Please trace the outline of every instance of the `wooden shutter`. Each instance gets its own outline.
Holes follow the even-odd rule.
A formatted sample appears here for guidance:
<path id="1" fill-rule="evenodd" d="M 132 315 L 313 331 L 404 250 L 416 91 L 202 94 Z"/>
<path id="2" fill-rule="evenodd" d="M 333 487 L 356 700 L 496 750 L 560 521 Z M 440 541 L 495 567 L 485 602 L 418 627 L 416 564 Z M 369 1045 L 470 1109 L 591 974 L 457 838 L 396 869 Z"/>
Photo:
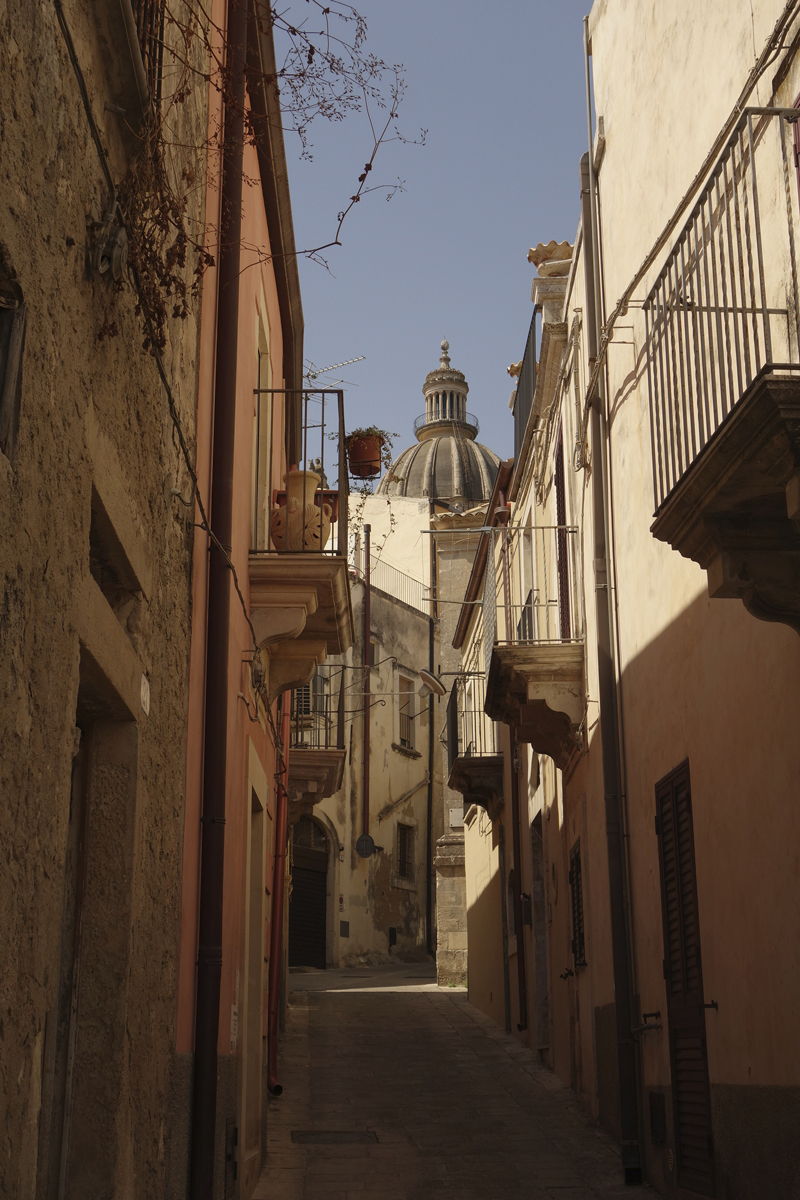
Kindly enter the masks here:
<path id="1" fill-rule="evenodd" d="M 674 1115 L 678 1165 L 677 1184 L 705 1196 L 715 1196 L 707 1051 L 689 769 L 687 761 L 656 786 L 656 826 L 659 839 L 664 945 L 664 973 L 666 982 Z"/>

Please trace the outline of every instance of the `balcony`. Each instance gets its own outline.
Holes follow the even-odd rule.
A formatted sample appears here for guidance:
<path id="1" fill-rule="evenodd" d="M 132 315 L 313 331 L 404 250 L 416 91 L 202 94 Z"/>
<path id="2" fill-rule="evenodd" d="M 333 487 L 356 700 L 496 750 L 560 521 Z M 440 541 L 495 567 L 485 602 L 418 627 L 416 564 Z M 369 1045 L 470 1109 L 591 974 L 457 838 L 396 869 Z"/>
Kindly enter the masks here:
<path id="1" fill-rule="evenodd" d="M 255 390 L 255 446 L 252 487 L 251 546 L 249 558 L 250 615 L 265 664 L 270 700 L 283 691 L 307 684 L 329 654 L 340 655 L 353 644 L 353 622 L 347 567 L 348 476 L 345 451 L 344 407 L 342 391 L 318 390 L 299 391 L 259 388 Z M 301 466 L 286 470 L 282 444 L 273 444 L 273 406 L 277 403 L 287 405 L 287 425 L 292 425 Z M 338 452 L 331 456 L 331 433 L 338 444 Z M 330 485 L 327 471 L 336 471 L 335 487 Z"/>
<path id="2" fill-rule="evenodd" d="M 290 824 L 294 824 L 304 815 L 309 815 L 315 804 L 341 789 L 346 755 L 345 740 L 344 671 L 341 667 L 328 665 L 317 668 L 310 682 L 292 691 L 288 784 Z"/>
<path id="3" fill-rule="evenodd" d="M 799 141 L 796 110 L 750 108 L 743 113 L 645 303 L 655 515 L 651 533 L 706 569 L 711 597 L 740 599 L 754 616 L 800 628 L 800 318 L 795 228 L 799 218 L 796 173 L 791 167 Z"/>
<path id="4" fill-rule="evenodd" d="M 484 710 L 485 694 L 485 679 L 482 675 L 456 677 L 449 699 L 447 711 L 448 787 L 461 792 L 466 806 L 473 804 L 482 806 L 492 817 L 503 803 L 503 756 L 499 749 L 495 724 L 487 716 Z"/>
<path id="5" fill-rule="evenodd" d="M 431 599 L 429 587 L 419 580 L 398 569 L 378 555 L 370 554 L 370 586 L 392 597 L 427 616 L 431 613 Z M 364 550 L 362 544 L 357 544 L 350 566 L 351 574 L 359 580 L 364 580 Z"/>
<path id="6" fill-rule="evenodd" d="M 466 428 L 475 439 L 480 431 L 478 417 L 468 412 L 451 397 L 449 400 L 441 399 L 434 404 L 430 415 L 426 412 L 416 418 L 413 427 L 415 435 L 422 429 L 430 430 L 430 436 L 450 432 L 454 422 Z"/>
<path id="7" fill-rule="evenodd" d="M 583 598 L 581 586 L 578 530 L 568 525 L 494 530 L 484 578 L 483 613 L 483 639 L 486 674 L 485 712 L 490 718 L 514 726 L 517 740 L 528 743 L 538 752 L 550 755 L 562 772 L 571 770 L 580 752 L 585 711 Z"/>

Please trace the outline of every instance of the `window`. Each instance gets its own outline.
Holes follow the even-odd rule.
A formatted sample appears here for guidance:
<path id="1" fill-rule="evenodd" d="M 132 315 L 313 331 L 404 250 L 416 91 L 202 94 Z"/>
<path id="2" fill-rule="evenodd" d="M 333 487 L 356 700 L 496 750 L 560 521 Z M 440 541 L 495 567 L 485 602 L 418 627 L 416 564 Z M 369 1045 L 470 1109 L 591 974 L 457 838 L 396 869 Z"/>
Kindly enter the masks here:
<path id="1" fill-rule="evenodd" d="M 509 871 L 507 883 L 507 900 L 508 922 L 508 929 L 509 937 L 515 937 L 517 933 L 516 922 L 516 912 L 514 896 L 514 871 L 513 868 Z"/>
<path id="2" fill-rule="evenodd" d="M 585 950 L 584 914 L 583 905 L 580 845 L 578 840 L 570 854 L 569 882 L 571 887 L 572 925 L 573 934 L 572 945 L 573 962 L 575 967 L 586 966 Z"/>
<path id="3" fill-rule="evenodd" d="M 373 668 L 380 662 L 381 658 L 377 641 L 372 637 L 370 638 L 369 653 L 369 666 Z"/>
<path id="4" fill-rule="evenodd" d="M 409 749 L 413 749 L 413 681 L 401 676 L 399 680 L 399 735 L 400 745 Z"/>
<path id="5" fill-rule="evenodd" d="M 413 882 L 414 878 L 414 863 L 415 831 L 413 827 L 401 824 L 397 825 L 397 874 L 400 879 Z"/>
<path id="6" fill-rule="evenodd" d="M 13 456 L 18 426 L 21 391 L 21 370 L 26 311 L 21 290 L 16 280 L 14 271 L 8 267 L 0 244 L 0 449 L 10 460 Z"/>

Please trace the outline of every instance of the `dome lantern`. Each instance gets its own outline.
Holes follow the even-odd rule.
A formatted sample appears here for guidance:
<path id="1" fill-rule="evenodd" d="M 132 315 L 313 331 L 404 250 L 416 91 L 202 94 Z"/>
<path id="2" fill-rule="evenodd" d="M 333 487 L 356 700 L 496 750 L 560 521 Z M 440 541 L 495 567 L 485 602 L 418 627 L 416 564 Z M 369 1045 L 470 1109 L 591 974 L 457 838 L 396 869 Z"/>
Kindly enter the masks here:
<path id="1" fill-rule="evenodd" d="M 495 454 L 475 440 L 479 431 L 479 422 L 466 408 L 469 386 L 463 373 L 450 366 L 449 343 L 446 339 L 441 342 L 440 366 L 427 374 L 424 384 L 425 412 L 414 421 L 414 431 L 418 444 L 402 452 L 394 462 L 377 489 L 380 494 L 436 499 L 458 509 L 465 509 L 486 501 L 490 497 L 499 462 Z"/>

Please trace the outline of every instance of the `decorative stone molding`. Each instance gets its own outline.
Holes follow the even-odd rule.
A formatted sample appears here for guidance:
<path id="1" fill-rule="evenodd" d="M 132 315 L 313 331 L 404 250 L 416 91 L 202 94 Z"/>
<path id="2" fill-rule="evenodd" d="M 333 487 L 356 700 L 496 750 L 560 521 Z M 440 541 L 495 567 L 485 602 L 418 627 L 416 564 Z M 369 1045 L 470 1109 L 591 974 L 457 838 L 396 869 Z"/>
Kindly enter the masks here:
<path id="1" fill-rule="evenodd" d="M 300 552 L 281 554 L 251 554 L 249 562 L 250 597 L 250 614 L 266 670 L 269 696 L 271 700 L 288 688 L 295 688 L 309 682 L 316 668 L 330 654 L 343 654 L 353 643 L 353 620 L 346 560 L 339 556 Z"/>
<path id="2" fill-rule="evenodd" d="M 489 717 L 514 727 L 518 741 L 529 743 L 538 753 L 548 754 L 563 772 L 568 773 L 572 770 L 581 747 L 580 729 L 585 713 L 584 682 L 584 647 L 581 642 L 511 645 L 494 646 L 486 687 L 485 711 Z"/>
<path id="3" fill-rule="evenodd" d="M 739 598 L 751 614 L 760 619 L 785 623 L 800 632 L 800 378 L 771 372 L 756 380 L 667 497 L 650 528 L 653 534 L 707 571 L 709 594 L 712 598 Z"/>

